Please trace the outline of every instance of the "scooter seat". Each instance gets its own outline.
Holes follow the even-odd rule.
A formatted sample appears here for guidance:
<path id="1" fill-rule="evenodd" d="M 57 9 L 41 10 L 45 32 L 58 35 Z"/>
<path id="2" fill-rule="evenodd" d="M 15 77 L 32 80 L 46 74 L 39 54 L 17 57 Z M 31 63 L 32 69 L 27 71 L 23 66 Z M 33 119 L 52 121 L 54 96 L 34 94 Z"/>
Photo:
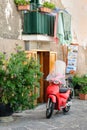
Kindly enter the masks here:
<path id="1" fill-rule="evenodd" d="M 60 93 L 65 93 L 70 89 L 68 88 L 62 88 L 62 86 L 59 90 Z"/>

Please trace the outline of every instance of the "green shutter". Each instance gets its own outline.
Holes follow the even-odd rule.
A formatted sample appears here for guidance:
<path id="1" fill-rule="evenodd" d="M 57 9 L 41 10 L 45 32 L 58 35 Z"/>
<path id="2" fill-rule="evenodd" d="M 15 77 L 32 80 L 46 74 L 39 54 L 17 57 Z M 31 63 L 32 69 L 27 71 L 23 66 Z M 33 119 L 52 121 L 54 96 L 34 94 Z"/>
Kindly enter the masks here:
<path id="1" fill-rule="evenodd" d="M 52 36 L 53 36 L 54 30 L 54 16 L 49 15 L 44 13 L 36 12 L 27 12 L 29 13 L 25 13 L 24 16 L 23 34 L 44 34 L 42 35 L 46 34 Z"/>

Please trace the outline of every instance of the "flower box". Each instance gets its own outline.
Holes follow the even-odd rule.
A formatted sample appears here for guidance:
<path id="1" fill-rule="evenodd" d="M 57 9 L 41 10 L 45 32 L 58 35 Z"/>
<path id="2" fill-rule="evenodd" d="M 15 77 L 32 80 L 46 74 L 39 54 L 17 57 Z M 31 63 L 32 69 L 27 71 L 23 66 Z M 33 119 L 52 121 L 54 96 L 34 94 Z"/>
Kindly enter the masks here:
<path id="1" fill-rule="evenodd" d="M 39 8 L 40 12 L 51 13 L 53 11 L 49 8 L 45 7 L 41 7 Z"/>
<path id="2" fill-rule="evenodd" d="M 83 94 L 79 93 L 79 98 L 82 100 L 87 100 L 87 94 Z"/>
<path id="3" fill-rule="evenodd" d="M 19 11 L 26 10 L 30 10 L 30 5 L 18 5 L 18 9 Z"/>

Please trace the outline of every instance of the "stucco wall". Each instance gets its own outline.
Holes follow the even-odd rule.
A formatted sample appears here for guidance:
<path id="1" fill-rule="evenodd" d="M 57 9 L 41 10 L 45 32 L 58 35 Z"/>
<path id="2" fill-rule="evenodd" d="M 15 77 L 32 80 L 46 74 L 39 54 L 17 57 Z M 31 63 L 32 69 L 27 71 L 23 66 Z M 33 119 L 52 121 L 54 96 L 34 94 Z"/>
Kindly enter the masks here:
<path id="1" fill-rule="evenodd" d="M 64 0 L 61 0 L 62 3 L 66 10 L 71 14 L 72 20 L 72 30 L 73 38 L 73 42 L 80 43 L 78 44 L 83 46 L 86 45 L 87 47 L 87 0 L 81 0 L 83 1 L 75 0 L 66 0 L 68 1 Z"/>
<path id="2" fill-rule="evenodd" d="M 83 75 L 83 74 L 87 74 L 87 48 L 84 49 L 83 47 L 79 46 L 78 56 L 77 69 L 78 74 Z"/>
<path id="3" fill-rule="evenodd" d="M 14 39 L 18 39 L 20 37 L 21 29 L 21 19 L 20 14 L 17 10 L 15 3 L 14 5 L 14 0 L 0 0 L 0 38 Z"/>
<path id="4" fill-rule="evenodd" d="M 17 11 L 16 5 L 14 4 L 14 0 L 0 0 L 0 52 L 6 52 L 6 55 L 9 56 L 10 54 L 11 53 L 15 51 L 14 49 L 16 46 L 17 43 L 20 47 L 21 45 L 23 49 L 24 47 L 24 41 L 20 40 L 17 39 L 21 39 L 21 26 L 22 28 L 21 24 L 22 26 L 21 22 L 22 23 L 21 17 L 21 13 Z"/>
<path id="5" fill-rule="evenodd" d="M 54 3 L 56 6 L 57 7 L 59 8 L 64 9 L 64 7 L 61 1 L 62 0 L 50 0 L 50 2 Z"/>
<path id="6" fill-rule="evenodd" d="M 64 7 L 71 15 L 72 31 L 72 43 L 78 43 L 79 45 L 78 58 L 77 62 L 78 60 L 77 65 L 77 73 L 82 75 L 83 74 L 87 74 L 87 0 L 81 0 L 83 1 L 75 0 L 61 0 L 62 3 Z"/>
<path id="7" fill-rule="evenodd" d="M 22 49 L 25 49 L 24 41 L 20 40 L 4 39 L 0 39 L 0 52 L 5 52 L 8 58 L 10 54 L 14 52 L 15 52 L 16 45 L 18 45 L 22 47 Z"/>
<path id="8" fill-rule="evenodd" d="M 50 0 L 50 1 L 55 3 L 57 7 L 62 8 L 66 8 L 66 9 L 71 15 L 72 19 L 72 23 L 73 41 L 71 42 L 76 43 L 77 43 L 80 45 L 79 48 L 78 57 L 77 70 L 79 74 L 82 74 L 87 73 L 87 46 L 85 48 L 85 45 L 87 45 L 87 26 L 86 27 L 87 19 L 87 10 L 86 6 L 87 4 L 87 0 L 84 0 L 79 2 L 79 0 Z M 0 0 L 0 51 L 5 52 L 7 52 L 7 56 L 8 55 L 12 52 L 14 52 L 15 44 L 19 44 L 20 45 L 24 48 L 25 48 L 24 45 L 25 47 L 24 41 L 17 39 L 21 39 L 21 35 L 22 29 L 21 31 L 22 25 L 22 21 L 21 17 L 22 13 L 18 11 L 17 10 L 15 3 L 14 5 L 14 0 Z M 35 42 L 37 43 L 32 45 L 32 42 L 30 45 L 30 49 L 34 49 L 32 48 L 47 50 L 56 51 L 58 59 L 64 60 L 64 57 L 66 57 L 66 52 L 63 52 L 63 49 L 61 45 L 54 43 L 39 43 Z M 78 6 L 78 10 L 77 8 Z"/>

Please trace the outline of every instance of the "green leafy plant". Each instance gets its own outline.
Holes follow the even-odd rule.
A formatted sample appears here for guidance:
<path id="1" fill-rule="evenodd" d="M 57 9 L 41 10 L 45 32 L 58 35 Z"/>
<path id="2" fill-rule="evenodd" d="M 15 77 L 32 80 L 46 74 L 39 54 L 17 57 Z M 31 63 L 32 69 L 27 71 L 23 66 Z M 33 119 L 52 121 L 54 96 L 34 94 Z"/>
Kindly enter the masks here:
<path id="1" fill-rule="evenodd" d="M 50 2 L 44 2 L 43 5 L 43 7 L 48 7 L 46 8 L 54 9 L 55 8 L 55 4 L 54 4 Z"/>
<path id="2" fill-rule="evenodd" d="M 81 86 L 86 86 L 87 84 L 87 77 L 83 76 L 74 76 L 73 79 L 73 83 L 76 84 L 80 85 Z"/>
<path id="3" fill-rule="evenodd" d="M 33 108 L 35 104 L 34 105 L 35 98 L 36 100 L 38 95 L 35 91 L 36 88 L 39 88 L 40 84 L 39 85 L 39 81 L 42 75 L 42 72 L 40 72 L 40 65 L 33 57 L 29 58 L 31 59 L 27 58 L 25 51 L 21 50 L 21 48 L 19 47 L 17 47 L 17 53 L 12 53 L 9 59 L 10 60 L 5 59 L 5 55 L 3 54 L 1 55 L 0 62 L 0 74 L 2 74 L 2 77 L 0 79 L 0 88 L 1 92 L 0 103 L 4 103 L 6 104 L 10 103 L 10 104 L 14 111 L 25 110 L 25 109 L 29 109 Z"/>
<path id="4" fill-rule="evenodd" d="M 74 76 L 72 82 L 73 82 L 73 86 L 76 87 L 76 86 L 80 88 L 78 88 L 78 93 L 87 93 L 87 77 L 83 75 L 84 76 Z"/>
<path id="5" fill-rule="evenodd" d="M 25 5 L 30 4 L 30 0 L 14 0 L 15 4 L 18 5 Z"/>
<path id="6" fill-rule="evenodd" d="M 81 94 L 87 94 L 87 86 L 83 86 L 80 91 Z"/>

